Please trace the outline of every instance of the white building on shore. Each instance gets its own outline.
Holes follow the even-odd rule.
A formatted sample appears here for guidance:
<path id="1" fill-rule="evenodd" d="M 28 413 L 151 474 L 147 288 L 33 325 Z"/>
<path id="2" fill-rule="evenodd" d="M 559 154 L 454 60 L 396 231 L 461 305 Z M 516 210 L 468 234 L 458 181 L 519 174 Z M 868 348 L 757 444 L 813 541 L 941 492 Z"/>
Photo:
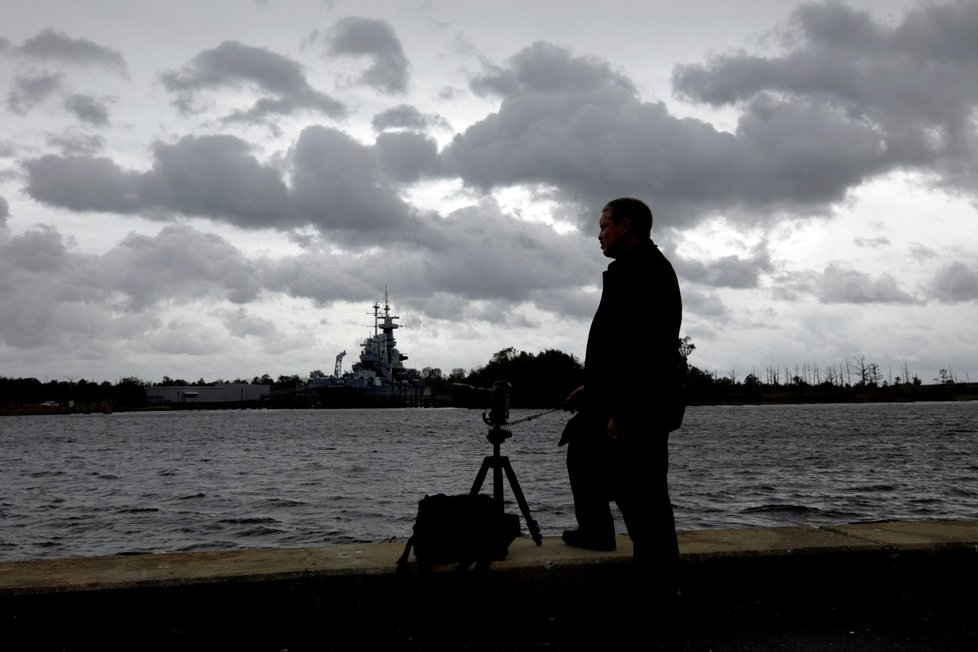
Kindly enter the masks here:
<path id="1" fill-rule="evenodd" d="M 228 383 L 230 384 L 195 386 L 155 386 L 146 388 L 147 401 L 151 404 L 225 403 L 233 403 L 259 401 L 270 395 L 272 386 L 243 383 Z"/>

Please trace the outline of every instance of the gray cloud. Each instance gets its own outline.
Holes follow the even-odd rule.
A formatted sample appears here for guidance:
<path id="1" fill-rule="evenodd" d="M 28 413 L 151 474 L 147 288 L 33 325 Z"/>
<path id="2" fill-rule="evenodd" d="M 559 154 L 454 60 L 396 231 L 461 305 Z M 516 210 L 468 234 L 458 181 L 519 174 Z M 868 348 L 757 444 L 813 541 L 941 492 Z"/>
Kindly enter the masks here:
<path id="1" fill-rule="evenodd" d="M 27 40 L 15 50 L 18 54 L 37 61 L 76 65 L 90 65 L 102 67 L 123 77 L 128 77 L 128 69 L 124 57 L 117 51 L 84 38 L 74 39 L 61 32 L 48 28 Z"/>
<path id="2" fill-rule="evenodd" d="M 692 288 L 683 288 L 683 308 L 685 313 L 694 313 L 703 319 L 708 320 L 699 327 L 711 329 L 715 326 L 722 325 L 729 322 L 731 318 L 729 309 L 720 297 L 714 292 L 704 292 L 694 287 Z"/>
<path id="3" fill-rule="evenodd" d="M 741 289 L 758 287 L 760 278 L 763 273 L 772 271 L 773 267 L 764 243 L 756 247 L 750 259 L 737 256 L 726 256 L 706 263 L 682 258 L 676 255 L 670 255 L 680 280 L 693 282 L 713 287 L 724 287 Z"/>
<path id="4" fill-rule="evenodd" d="M 289 58 L 266 49 L 246 45 L 236 41 L 225 41 L 213 49 L 202 51 L 179 70 L 165 72 L 160 77 L 165 88 L 177 96 L 173 103 L 186 114 L 201 111 L 199 93 L 227 87 L 236 88 L 247 87 L 272 96 L 259 98 L 248 110 L 235 111 L 224 118 L 230 121 L 259 121 L 273 115 L 288 115 L 300 110 L 310 110 L 332 117 L 343 117 L 347 112 L 343 103 L 311 87 L 307 81 L 301 65 Z"/>
<path id="5" fill-rule="evenodd" d="M 372 125 L 375 131 L 380 132 L 395 129 L 401 129 L 419 131 L 424 131 L 430 128 L 450 130 L 451 126 L 444 118 L 436 114 L 423 114 L 416 107 L 405 104 L 400 104 L 375 115 L 372 120 Z"/>
<path id="6" fill-rule="evenodd" d="M 890 273 L 883 273 L 875 279 L 865 272 L 832 264 L 826 267 L 824 271 L 816 277 L 813 290 L 818 299 L 824 303 L 846 303 L 859 304 L 882 303 L 917 303 L 916 298 L 899 288 L 896 280 Z"/>
<path id="7" fill-rule="evenodd" d="M 6 199 L 2 196 L 0 196 L 0 229 L 5 228 L 7 220 L 10 217 L 9 204 Z"/>
<path id="8" fill-rule="evenodd" d="M 109 111 L 104 101 L 98 99 L 87 95 L 79 94 L 73 94 L 66 98 L 64 104 L 66 109 L 77 117 L 81 121 L 90 125 L 98 127 L 104 127 L 109 126 Z"/>
<path id="9" fill-rule="evenodd" d="M 166 348 L 165 341 L 172 338 L 158 312 L 171 305 L 206 300 L 225 300 L 240 304 L 255 299 L 260 288 L 256 266 L 220 237 L 178 225 L 167 226 L 155 237 L 131 235 L 101 256 L 73 252 L 63 236 L 50 227 L 38 227 L 21 235 L 0 239 L 0 278 L 4 279 L 4 301 L 17 306 L 17 310 L 0 311 L 0 342 L 23 349 L 60 348 L 74 356 L 94 348 L 104 355 L 103 345 L 122 346 L 125 341 L 138 341 L 142 347 L 151 341 L 154 353 Z"/>
<path id="10" fill-rule="evenodd" d="M 398 94 L 406 92 L 409 80 L 409 65 L 401 44 L 392 26 L 385 20 L 349 16 L 338 21 L 326 37 L 327 51 L 330 56 L 365 56 L 371 59 L 372 63 L 358 79 L 361 83 L 387 94 Z"/>
<path id="11" fill-rule="evenodd" d="M 955 262 L 944 267 L 936 273 L 931 284 L 931 292 L 940 301 L 946 303 L 955 303 L 973 301 L 978 301 L 978 271 L 960 262 Z"/>
<path id="12" fill-rule="evenodd" d="M 413 210 L 399 195 L 382 174 L 373 148 L 365 146 L 339 130 L 316 126 L 304 129 L 293 149 L 291 183 L 294 210 L 301 219 L 337 236 L 348 245 L 361 241 L 367 233 L 375 240 L 371 244 L 399 241 L 432 244 L 440 240 L 428 225 L 418 220 Z"/>
<path id="13" fill-rule="evenodd" d="M 96 211 L 119 213 L 139 213 L 143 207 L 139 195 L 139 173 L 127 172 L 108 157 L 74 156 L 60 156 L 49 154 L 25 162 L 25 169 L 28 175 L 27 192 L 33 199 L 52 205 L 79 212 Z"/>
<path id="14" fill-rule="evenodd" d="M 218 236 L 201 232 L 183 225 L 167 225 L 154 237 L 131 234 L 111 250 L 101 257 L 100 266 L 104 278 L 115 291 L 125 297 L 128 309 L 141 310 L 165 300 L 188 302 L 207 297 L 225 299 L 234 303 L 245 303 L 255 299 L 261 288 L 257 269 L 232 245 Z"/>
<path id="15" fill-rule="evenodd" d="M 885 236 L 879 236 L 872 238 L 857 238 L 852 242 L 860 247 L 871 248 L 884 247 L 890 245 L 891 243 L 890 239 Z"/>
<path id="16" fill-rule="evenodd" d="M 103 136 L 97 134 L 83 133 L 73 130 L 69 130 L 61 134 L 48 136 L 47 143 L 51 146 L 59 149 L 66 156 L 77 156 L 90 157 L 101 151 L 104 146 L 105 140 Z"/>
<path id="17" fill-rule="evenodd" d="M 6 103 L 9 110 L 14 113 L 21 116 L 26 115 L 31 109 L 62 89 L 64 78 L 64 74 L 56 73 L 37 73 L 26 75 L 17 75 L 14 80 L 13 88 L 9 91 Z"/>
<path id="18" fill-rule="evenodd" d="M 181 224 L 164 226 L 156 236 L 131 234 L 100 256 L 74 253 L 65 238 L 52 228 L 41 227 L 17 237 L 0 236 L 0 278 L 4 278 L 4 298 L 20 309 L 0 312 L 0 340 L 22 348 L 37 348 L 52 342 L 79 343 L 86 338 L 152 341 L 155 353 L 167 349 L 156 338 L 165 337 L 170 307 L 199 303 L 230 302 L 243 308 L 215 306 L 213 313 L 233 337 L 252 337 L 268 329 L 270 324 L 245 312 L 246 304 L 264 296 L 282 294 L 327 305 L 335 301 L 361 301 L 377 292 L 378 277 L 396 279 L 398 298 L 417 307 L 418 318 L 455 321 L 461 311 L 495 324 L 510 324 L 529 321 L 517 308 L 531 301 L 554 313 L 586 317 L 593 312 L 596 294 L 580 290 L 591 285 L 604 264 L 595 245 L 572 235 L 559 235 L 543 224 L 528 224 L 502 212 L 492 201 L 447 215 L 442 225 L 443 255 L 435 264 L 427 250 L 413 245 L 383 254 L 327 253 L 313 246 L 302 255 L 252 259 L 222 238 Z M 177 344 L 174 352 L 189 352 Z M 209 333 L 212 327 L 196 324 Z M 65 316 L 78 314 L 76 322 Z"/>
<path id="19" fill-rule="evenodd" d="M 410 183 L 425 177 L 435 177 L 443 172 L 435 141 L 419 134 L 403 132 L 383 133 L 378 136 L 375 145 L 375 149 L 380 169 L 385 175 L 398 182 Z"/>
<path id="20" fill-rule="evenodd" d="M 975 195 L 978 183 L 973 161 L 977 143 L 971 117 L 978 106 L 978 52 L 973 35 L 978 22 L 978 4 L 967 2 L 922 5 L 906 13 L 901 22 L 891 27 L 875 21 L 867 14 L 834 2 L 805 4 L 795 11 L 783 37 L 784 51 L 771 57 L 740 52 L 714 57 L 709 63 L 678 66 L 672 75 L 676 92 L 688 99 L 715 105 L 742 104 L 745 111 L 738 134 L 758 118 L 769 124 L 785 112 L 834 113 L 835 122 L 813 132 L 802 129 L 789 144 L 800 153 L 824 150 L 821 144 L 827 136 L 833 145 L 845 145 L 846 138 L 855 136 L 854 146 L 844 146 L 842 157 L 836 157 L 837 179 L 824 178 L 824 170 L 816 170 L 815 178 L 843 190 L 868 176 L 906 167 L 942 174 L 946 182 Z M 783 143 L 784 133 L 771 135 Z"/>
<path id="21" fill-rule="evenodd" d="M 18 309 L 0 311 L 0 341 L 12 347 L 30 349 L 41 347 L 51 342 L 62 341 L 68 346 L 80 344 L 78 335 L 83 331 L 90 337 L 93 331 L 88 330 L 93 320 L 93 315 L 102 311 L 89 307 L 102 301 L 106 293 L 94 286 L 98 281 L 98 271 L 94 257 L 69 254 L 63 237 L 50 227 L 39 227 L 26 233 L 8 238 L 0 231 L 0 278 L 4 279 L 4 303 Z M 105 325 L 104 320 L 98 320 L 101 327 Z"/>
<path id="22" fill-rule="evenodd" d="M 365 146 L 339 130 L 323 127 L 309 127 L 302 131 L 289 156 L 289 185 L 284 181 L 280 167 L 259 162 L 245 141 L 229 135 L 187 136 L 173 143 L 157 143 L 153 150 L 153 168 L 144 172 L 126 170 L 107 157 L 45 155 L 25 162 L 28 193 L 35 200 L 75 211 L 103 211 L 168 220 L 176 214 L 205 217 L 247 228 L 270 228 L 287 230 L 308 224 L 332 235 L 338 242 L 359 249 L 387 242 L 414 242 L 436 247 L 442 238 L 399 196 L 395 183 L 431 171 L 438 163 L 431 141 L 411 134 L 387 134 L 378 147 Z"/>
<path id="23" fill-rule="evenodd" d="M 250 145 L 233 136 L 213 135 L 199 137 L 187 136 L 171 144 L 157 143 L 153 150 L 154 162 L 152 170 L 142 176 L 138 188 L 148 206 L 184 214 L 210 217 L 248 228 L 280 227 L 290 225 L 290 216 L 287 210 L 288 190 L 276 168 L 262 164 L 252 153 Z"/>
<path id="24" fill-rule="evenodd" d="M 741 112 L 734 133 L 724 132 L 704 122 L 672 116 L 663 104 L 641 101 L 632 82 L 601 59 L 577 56 L 555 45 L 536 43 L 473 80 L 472 90 L 501 97 L 500 109 L 457 135 L 443 153 L 446 169 L 456 170 L 469 186 L 485 190 L 512 185 L 535 184 L 554 188 L 558 197 L 589 215 L 612 195 L 638 195 L 650 200 L 659 226 L 691 225 L 708 216 L 721 214 L 738 223 L 766 223 L 792 214 L 804 219 L 827 214 L 857 186 L 893 171 L 909 169 L 937 175 L 947 183 L 973 194 L 978 191 L 978 170 L 973 163 L 978 141 L 970 120 L 978 106 L 978 55 L 963 35 L 978 19 L 978 5 L 961 3 L 940 7 L 928 5 L 906 15 L 902 24 L 890 29 L 855 11 L 832 3 L 804 6 L 794 17 L 783 54 L 767 58 L 740 52 L 715 58 L 705 65 L 679 66 L 672 77 L 676 91 L 691 101 L 718 105 L 735 104 Z"/>
<path id="25" fill-rule="evenodd" d="M 154 162 L 151 170 L 144 173 L 125 170 L 109 158 L 97 157 L 48 155 L 28 161 L 25 165 L 28 175 L 27 193 L 36 200 L 75 211 L 102 211 L 126 214 L 135 213 L 168 220 L 171 213 L 209 217 L 252 228 L 289 226 L 288 191 L 277 169 L 262 165 L 251 153 L 249 145 L 233 136 L 218 136 L 185 137 L 172 144 L 159 143 L 153 148 Z"/>
<path id="26" fill-rule="evenodd" d="M 307 348 L 309 344 L 308 337 L 302 333 L 297 333 L 290 335 L 283 333 L 278 324 L 273 320 L 262 318 L 251 313 L 242 306 L 234 310 L 219 310 L 212 313 L 215 317 L 219 318 L 226 332 L 234 338 L 241 339 L 247 339 L 252 343 L 259 346 L 263 352 L 273 355 L 281 355 L 297 349 Z"/>
<path id="27" fill-rule="evenodd" d="M 870 127 L 847 122 L 836 112 L 795 105 L 776 112 L 759 99 L 737 134 L 725 133 L 702 121 L 673 117 L 662 103 L 640 102 L 632 83 L 600 60 L 575 56 L 560 47 L 539 43 L 516 54 L 504 68 L 494 70 L 473 82 L 477 89 L 502 95 L 500 110 L 468 128 L 443 151 L 447 169 L 456 170 L 469 185 L 484 189 L 526 183 L 553 187 L 560 198 L 584 207 L 580 214 L 585 222 L 610 196 L 637 195 L 652 201 L 657 225 L 667 228 L 692 223 L 723 210 L 742 221 L 757 222 L 773 219 L 779 209 L 804 209 L 806 216 L 843 197 L 850 184 L 880 169 L 880 147 Z M 847 176 L 839 171 L 850 160 L 860 173 Z M 800 142 L 799 130 L 819 136 L 812 143 Z"/>
<path id="28" fill-rule="evenodd" d="M 577 317 L 589 317 L 596 307 L 596 297 L 581 291 L 598 278 L 604 263 L 594 242 L 586 242 L 572 234 L 560 235 L 544 224 L 529 224 L 502 212 L 492 200 L 454 212 L 438 220 L 437 258 L 433 257 L 431 246 L 394 246 L 383 252 L 325 254 L 313 243 L 306 254 L 261 263 L 267 290 L 313 300 L 322 306 L 338 300 L 357 301 L 376 293 L 378 277 L 396 279 L 398 300 L 408 302 L 426 318 L 457 322 L 458 313 L 499 324 L 515 318 L 513 308 L 531 300 L 540 309 Z"/>

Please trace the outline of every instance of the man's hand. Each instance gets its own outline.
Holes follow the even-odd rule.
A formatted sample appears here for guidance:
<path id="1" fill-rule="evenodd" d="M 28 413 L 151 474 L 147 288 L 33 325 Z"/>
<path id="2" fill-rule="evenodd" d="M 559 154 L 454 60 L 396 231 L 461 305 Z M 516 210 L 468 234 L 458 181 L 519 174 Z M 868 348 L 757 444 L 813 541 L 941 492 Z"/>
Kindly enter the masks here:
<path id="1" fill-rule="evenodd" d="M 584 386 L 580 386 L 572 391 L 562 405 L 564 411 L 568 411 L 572 413 L 579 409 L 583 402 L 585 390 Z"/>
<path id="2" fill-rule="evenodd" d="M 625 432 L 619 428 L 614 418 L 613 417 L 608 419 L 607 430 L 607 437 L 609 441 L 619 441 L 625 439 Z"/>

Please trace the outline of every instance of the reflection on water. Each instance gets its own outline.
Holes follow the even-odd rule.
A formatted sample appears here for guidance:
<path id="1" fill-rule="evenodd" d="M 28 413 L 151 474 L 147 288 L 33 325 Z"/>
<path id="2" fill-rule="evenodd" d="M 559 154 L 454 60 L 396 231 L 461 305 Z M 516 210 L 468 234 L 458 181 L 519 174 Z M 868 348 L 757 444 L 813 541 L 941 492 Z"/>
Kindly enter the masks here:
<path id="1" fill-rule="evenodd" d="M 0 418 L 0 560 L 125 553 L 263 547 L 295 547 L 405 539 L 410 534 L 418 500 L 426 494 L 468 492 L 490 447 L 480 411 L 450 409 L 171 412 L 28 416 Z M 725 406 L 689 408 L 684 426 L 671 438 L 671 490 L 679 529 L 973 517 L 978 511 L 978 402 L 788 406 Z M 568 415 L 557 412 L 523 424 L 514 422 L 535 412 L 514 410 L 510 416 L 514 436 L 502 444 L 544 537 L 574 524 L 559 433 Z M 519 513 L 507 483 L 504 488 L 511 512 Z M 482 489 L 491 492 L 491 476 Z"/>

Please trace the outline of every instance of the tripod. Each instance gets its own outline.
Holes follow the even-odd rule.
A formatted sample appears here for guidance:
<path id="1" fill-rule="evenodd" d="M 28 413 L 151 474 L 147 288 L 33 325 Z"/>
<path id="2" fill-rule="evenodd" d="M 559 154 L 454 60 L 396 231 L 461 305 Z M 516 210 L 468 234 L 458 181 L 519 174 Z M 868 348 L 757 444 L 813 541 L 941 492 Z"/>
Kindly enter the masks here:
<path id="1" fill-rule="evenodd" d="M 501 514 L 504 510 L 503 495 L 503 475 L 504 471 L 521 510 L 528 530 L 537 546 L 542 545 L 542 537 L 537 523 L 532 517 L 526 500 L 507 456 L 500 456 L 500 444 L 512 435 L 511 431 L 503 429 L 494 418 L 487 437 L 493 445 L 493 455 L 485 457 L 469 494 L 477 495 L 480 491 L 489 469 L 493 468 L 493 496 L 495 504 Z"/>

